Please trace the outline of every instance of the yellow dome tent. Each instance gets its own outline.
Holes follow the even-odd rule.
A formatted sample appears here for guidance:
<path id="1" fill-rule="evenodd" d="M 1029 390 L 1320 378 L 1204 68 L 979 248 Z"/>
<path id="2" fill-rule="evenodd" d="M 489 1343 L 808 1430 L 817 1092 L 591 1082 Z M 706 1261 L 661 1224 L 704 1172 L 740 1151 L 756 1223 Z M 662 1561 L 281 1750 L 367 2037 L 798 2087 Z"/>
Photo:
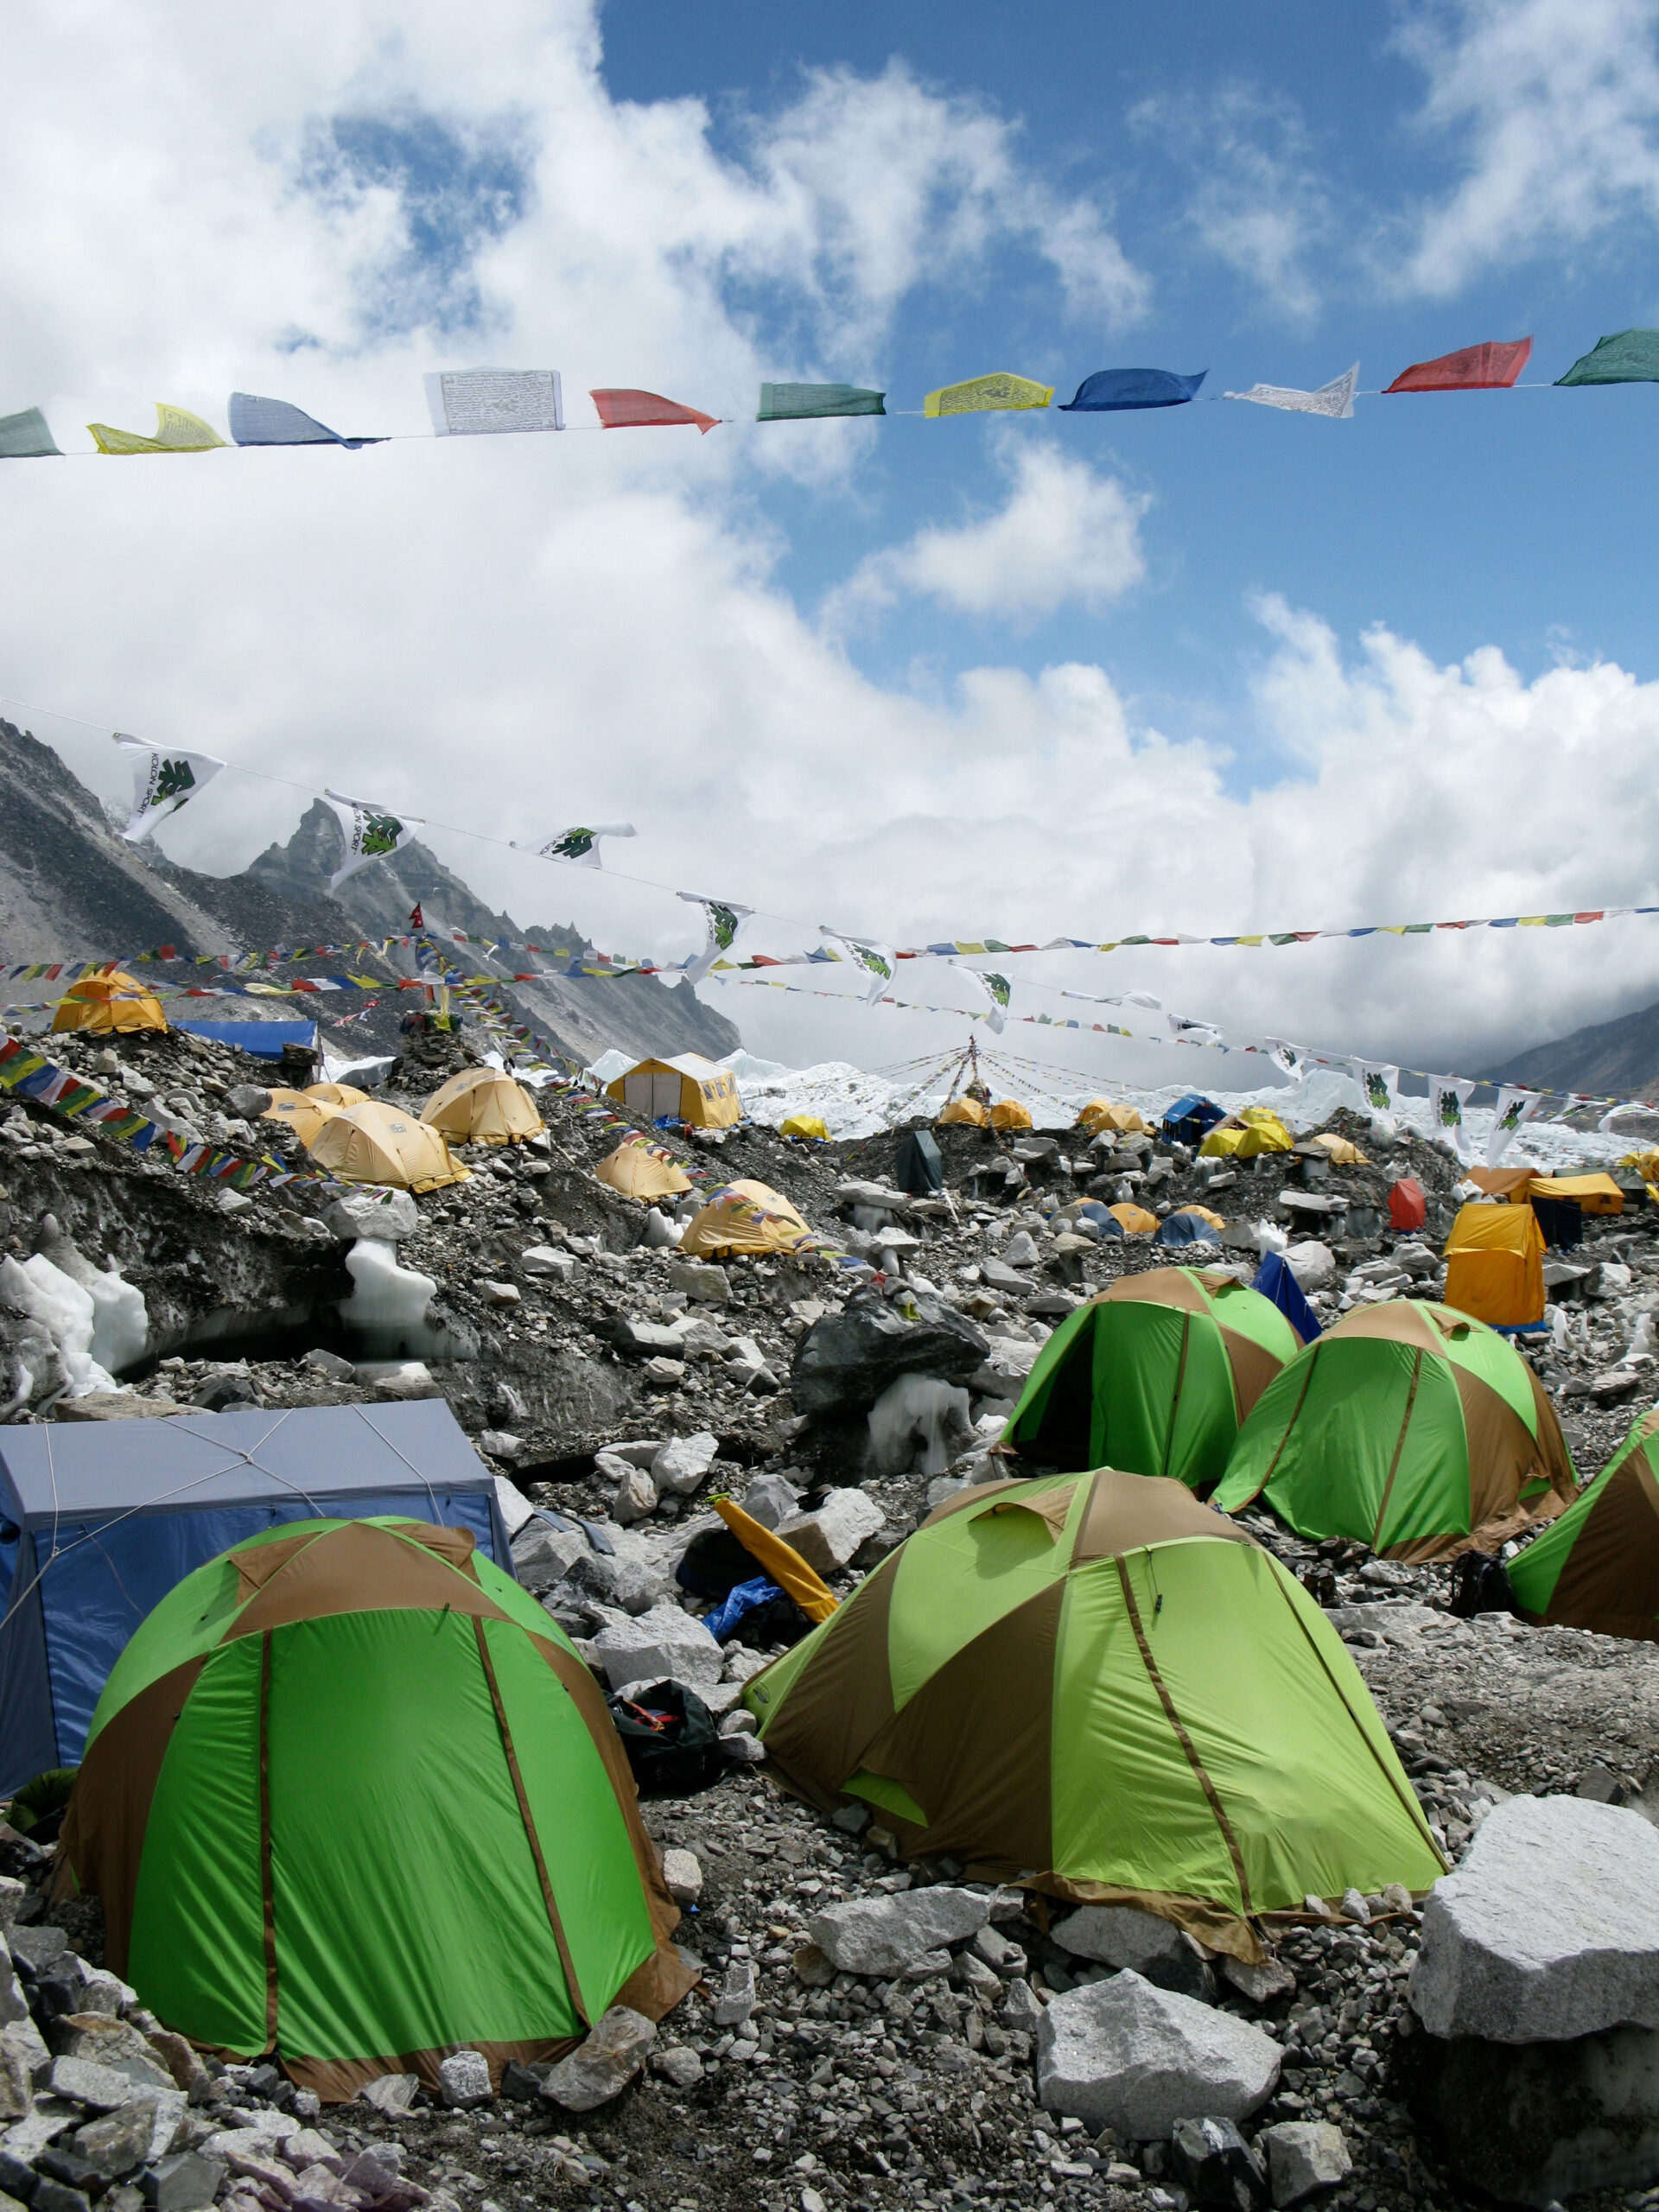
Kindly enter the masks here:
<path id="1" fill-rule="evenodd" d="M 1248 1108 L 1237 1120 L 1224 1122 L 1211 1131 L 1199 1147 L 1200 1156 L 1249 1158 L 1264 1154 L 1289 1152 L 1294 1142 L 1288 1128 L 1276 1114 L 1265 1108 Z"/>
<path id="2" fill-rule="evenodd" d="M 689 1257 L 719 1257 L 732 1254 L 766 1254 L 796 1251 L 810 1244 L 813 1233 L 789 1200 L 764 1185 L 752 1180 L 739 1180 L 718 1189 L 689 1224 L 682 1237 L 680 1250 Z"/>
<path id="3" fill-rule="evenodd" d="M 1540 1321 L 1544 1314 L 1545 1292 L 1542 1272 L 1544 1238 L 1531 1205 L 1474 1203 L 1461 1206 L 1445 1248 L 1447 1267 L 1444 1304 L 1492 1326 L 1512 1326 Z"/>
<path id="4" fill-rule="evenodd" d="M 1334 1164 L 1345 1165 L 1370 1165 L 1367 1157 L 1349 1140 L 1334 1132 L 1316 1133 L 1306 1142 L 1325 1151 Z"/>
<path id="5" fill-rule="evenodd" d="M 95 1033 L 167 1033 L 168 1023 L 158 997 L 130 976 L 118 970 L 110 975 L 89 977 L 71 986 L 64 999 L 57 1004 L 51 1027 L 53 1033 L 81 1030 Z"/>
<path id="6" fill-rule="evenodd" d="M 320 1082 L 308 1086 L 303 1096 L 341 1109 L 370 1102 L 370 1094 L 353 1086 L 330 1082 Z"/>
<path id="7" fill-rule="evenodd" d="M 671 1059 L 644 1058 L 607 1085 L 606 1095 L 624 1105 L 628 1111 L 654 1122 L 671 1118 L 695 1126 L 724 1127 L 734 1125 L 743 1118 L 735 1076 L 699 1056 L 686 1053 Z"/>
<path id="8" fill-rule="evenodd" d="M 822 1141 L 829 1141 L 829 1131 L 821 1117 L 805 1114 L 794 1114 L 785 1118 L 780 1126 L 779 1134 L 784 1136 Z"/>
<path id="9" fill-rule="evenodd" d="M 1576 1201 L 1585 1213 L 1614 1215 L 1623 1212 L 1624 1193 L 1611 1176 L 1604 1173 L 1589 1173 L 1572 1176 L 1532 1179 L 1527 1196 Z"/>
<path id="10" fill-rule="evenodd" d="M 318 1129 L 307 1148 L 316 1165 L 343 1180 L 426 1192 L 466 1179 L 471 1172 L 453 1158 L 443 1138 L 435 1129 L 405 1112 L 383 1102 L 367 1101 L 334 1112 Z"/>
<path id="11" fill-rule="evenodd" d="M 426 1103 L 420 1119 L 449 1141 L 511 1145 L 540 1134 L 543 1122 L 533 1099 L 520 1084 L 502 1071 L 488 1066 L 468 1068 L 450 1077 Z"/>
<path id="12" fill-rule="evenodd" d="M 270 1092 L 270 1102 L 259 1118 L 274 1120 L 291 1129 L 308 1149 L 322 1125 L 341 1110 L 338 1106 L 289 1088 L 276 1087 Z"/>
<path id="13" fill-rule="evenodd" d="M 1005 1098 L 990 1107 L 989 1125 L 998 1131 L 1014 1130 L 1027 1130 L 1033 1128 L 1032 1117 L 1028 1109 L 1020 1102 Z"/>
<path id="14" fill-rule="evenodd" d="M 938 1115 L 936 1126 L 959 1124 L 984 1128 L 990 1126 L 990 1117 L 985 1106 L 978 1100 L 964 1096 L 948 1103 Z"/>
<path id="15" fill-rule="evenodd" d="M 1079 1112 L 1076 1128 L 1091 1135 L 1108 1130 L 1122 1134 L 1154 1134 L 1152 1128 L 1135 1108 L 1097 1098 L 1087 1103 Z"/>
<path id="16" fill-rule="evenodd" d="M 1106 1209 L 1119 1223 L 1127 1236 L 1153 1235 L 1160 1226 L 1158 1217 L 1146 1210 L 1129 1202 L 1120 1202 Z"/>
<path id="17" fill-rule="evenodd" d="M 622 1194 L 645 1201 L 692 1190 L 692 1182 L 670 1153 L 637 1135 L 626 1138 L 594 1167 L 597 1179 Z"/>

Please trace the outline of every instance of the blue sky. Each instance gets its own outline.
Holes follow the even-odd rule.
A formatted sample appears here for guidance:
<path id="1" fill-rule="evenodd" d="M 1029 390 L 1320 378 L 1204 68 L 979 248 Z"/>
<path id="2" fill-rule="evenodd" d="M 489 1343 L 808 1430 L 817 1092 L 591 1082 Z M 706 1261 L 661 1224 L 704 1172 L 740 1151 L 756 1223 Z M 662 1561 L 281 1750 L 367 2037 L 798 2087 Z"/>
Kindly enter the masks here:
<path id="1" fill-rule="evenodd" d="M 1659 0 L 1402 0 L 1390 7 L 790 10 L 498 0 L 486 30 L 438 0 L 307 0 L 257 23 L 172 0 L 163 36 L 135 48 L 111 0 L 68 20 L 41 1 L 18 11 L 16 60 L 33 96 L 0 151 L 0 184 L 41 214 L 0 234 L 0 410 L 42 404 L 72 461 L 10 467 L 0 695 L 63 711 L 22 716 L 114 798 L 110 728 L 219 753 L 235 766 L 162 834 L 190 866 L 230 870 L 289 827 L 324 781 L 424 817 L 442 856 L 525 921 L 572 918 L 609 949 L 681 957 L 697 934 L 677 888 L 754 906 L 747 944 L 784 953 L 830 925 L 898 941 L 1343 924 L 1659 899 L 1652 503 L 1656 388 L 1363 398 L 1346 423 L 1211 401 L 1257 380 L 1313 387 L 1360 360 L 1362 389 L 1475 340 L 1535 336 L 1524 385 L 1554 378 L 1605 331 L 1659 324 Z M 1271 958 L 1198 952 L 1025 963 L 1015 1010 L 1059 1012 L 1061 988 L 1144 989 L 1238 1034 L 1463 1066 L 1659 996 L 1659 937 L 1630 921 L 1591 931 L 1319 946 Z M 913 410 L 931 386 L 1002 367 L 1071 390 L 1093 369 L 1135 364 L 1210 372 L 1198 404 L 1147 414 L 756 425 L 760 379 L 849 377 Z M 365 454 L 248 454 L 110 465 L 79 425 L 145 426 L 153 397 L 224 421 L 231 389 L 286 397 L 344 429 L 398 434 Z M 479 361 L 563 371 L 571 435 L 431 442 L 420 376 Z M 752 992 L 741 1003 L 747 1036 L 782 1058 L 891 1059 L 961 1027 Z M 550 872 L 505 841 L 625 816 L 640 830 L 611 876 Z M 597 434 L 590 386 L 653 387 L 730 418 L 720 429 Z M 917 965 L 911 995 L 969 1003 L 961 979 Z M 87 77 L 86 41 L 123 39 L 123 71 Z"/>

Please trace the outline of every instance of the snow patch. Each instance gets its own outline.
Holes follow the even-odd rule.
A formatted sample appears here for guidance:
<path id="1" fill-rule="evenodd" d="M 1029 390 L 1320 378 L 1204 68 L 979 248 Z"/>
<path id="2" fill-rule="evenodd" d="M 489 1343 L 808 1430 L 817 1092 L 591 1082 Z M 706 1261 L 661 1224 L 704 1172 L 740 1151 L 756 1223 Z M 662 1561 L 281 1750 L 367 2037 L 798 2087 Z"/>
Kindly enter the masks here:
<path id="1" fill-rule="evenodd" d="M 0 1262 L 0 1300 L 21 1311 L 39 1325 L 43 1335 L 40 1346 L 42 1371 L 56 1357 L 71 1396 L 82 1396 L 94 1390 L 114 1391 L 121 1387 L 92 1354 L 97 1315 L 92 1297 L 79 1283 L 39 1253 L 20 1264 L 10 1255 Z M 18 1354 L 23 1366 L 34 1369 L 26 1347 Z M 46 1379 L 44 1371 L 35 1374 L 36 1388 Z"/>
<path id="2" fill-rule="evenodd" d="M 437 1286 L 433 1279 L 399 1265 L 394 1248 L 378 1240 L 359 1239 L 346 1253 L 345 1263 L 355 1283 L 353 1294 L 340 1310 L 346 1324 L 367 1331 L 418 1331 Z"/>

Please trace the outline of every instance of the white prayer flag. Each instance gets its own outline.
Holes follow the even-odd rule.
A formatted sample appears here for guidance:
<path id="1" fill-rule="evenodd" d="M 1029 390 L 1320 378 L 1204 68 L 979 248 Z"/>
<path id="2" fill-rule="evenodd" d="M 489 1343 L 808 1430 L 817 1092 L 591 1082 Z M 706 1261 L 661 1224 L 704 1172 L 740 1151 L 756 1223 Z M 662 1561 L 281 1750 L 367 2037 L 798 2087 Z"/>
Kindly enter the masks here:
<path id="1" fill-rule="evenodd" d="M 1355 1058 L 1352 1065 L 1369 1106 L 1375 1114 L 1390 1116 L 1396 1110 L 1400 1071 L 1396 1065 L 1376 1064 Z"/>
<path id="2" fill-rule="evenodd" d="M 1486 1146 L 1485 1165 L 1490 1168 L 1497 1166 L 1518 1128 L 1541 1108 L 1544 1095 L 1509 1085 L 1499 1089 L 1493 1130 Z"/>
<path id="3" fill-rule="evenodd" d="M 226 764 L 213 757 L 194 753 L 165 751 L 134 736 L 116 732 L 112 741 L 133 754 L 134 803 L 132 816 L 122 835 L 128 842 L 141 842 L 160 820 L 181 808 Z"/>
<path id="4" fill-rule="evenodd" d="M 350 798 L 325 787 L 324 798 L 339 817 L 347 848 L 343 863 L 329 878 L 330 892 L 373 859 L 390 856 L 405 839 L 415 835 L 424 826 L 423 821 L 401 817 L 383 808 Z"/>
<path id="5" fill-rule="evenodd" d="M 1346 373 L 1313 391 L 1257 384 L 1243 392 L 1228 391 L 1223 395 L 1225 399 L 1248 401 L 1283 410 L 1348 420 L 1353 414 L 1353 398 L 1359 367 L 1357 361 Z"/>
<path id="6" fill-rule="evenodd" d="M 1268 1056 L 1273 1064 L 1287 1075 L 1300 1080 L 1304 1075 L 1306 1057 L 1300 1048 L 1296 1048 L 1285 1040 L 1268 1038 L 1266 1041 L 1269 1048 Z"/>
<path id="7" fill-rule="evenodd" d="M 866 1002 L 874 1005 L 880 1000 L 893 979 L 896 969 L 896 957 L 893 947 L 866 940 L 858 940 L 830 929 L 828 925 L 820 925 L 821 934 L 840 951 L 840 957 L 865 969 L 875 981 Z"/>
<path id="8" fill-rule="evenodd" d="M 632 837 L 638 834 L 632 823 L 614 823 L 569 826 L 542 841 L 510 841 L 515 849 L 531 850 L 539 857 L 596 868 L 602 868 L 599 841 L 605 837 Z"/>
<path id="9" fill-rule="evenodd" d="M 704 950 L 684 966 L 684 979 L 694 987 L 703 979 L 722 955 L 731 949 L 744 921 L 753 910 L 734 902 L 725 902 L 680 892 L 679 899 L 703 907 L 708 937 Z"/>
<path id="10" fill-rule="evenodd" d="M 999 975 L 969 967 L 953 959 L 946 963 L 965 977 L 969 978 L 983 997 L 987 1008 L 985 1018 L 994 1033 L 1001 1033 L 1006 1025 L 1006 1011 L 1011 1001 L 1011 986 L 1007 979 Z"/>
<path id="11" fill-rule="evenodd" d="M 1471 1149 L 1461 1109 L 1477 1086 L 1470 1081 L 1432 1075 L 1428 1077 L 1431 1124 L 1435 1132 L 1449 1135 L 1460 1158 L 1469 1158 Z"/>
<path id="12" fill-rule="evenodd" d="M 558 431 L 564 428 L 560 372 L 480 368 L 427 374 L 423 381 L 435 433 L 438 436 Z"/>

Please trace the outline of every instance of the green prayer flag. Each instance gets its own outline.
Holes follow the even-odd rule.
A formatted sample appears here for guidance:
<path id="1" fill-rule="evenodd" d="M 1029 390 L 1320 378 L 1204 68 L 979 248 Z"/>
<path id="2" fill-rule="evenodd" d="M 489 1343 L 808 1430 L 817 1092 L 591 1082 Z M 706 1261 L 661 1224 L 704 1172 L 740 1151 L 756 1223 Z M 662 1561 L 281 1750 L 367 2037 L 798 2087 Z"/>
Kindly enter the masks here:
<path id="1" fill-rule="evenodd" d="M 17 413 L 0 417 L 0 458 L 59 456 L 60 453 L 41 409 L 32 406 Z"/>
<path id="2" fill-rule="evenodd" d="M 1659 330 L 1637 328 L 1602 337 L 1592 352 L 1579 359 L 1557 382 L 1558 386 L 1603 385 L 1637 381 L 1659 381 Z"/>
<path id="3" fill-rule="evenodd" d="M 766 421 L 859 416 L 884 416 L 885 392 L 862 389 L 843 383 L 822 384 L 762 383 L 757 420 Z"/>

